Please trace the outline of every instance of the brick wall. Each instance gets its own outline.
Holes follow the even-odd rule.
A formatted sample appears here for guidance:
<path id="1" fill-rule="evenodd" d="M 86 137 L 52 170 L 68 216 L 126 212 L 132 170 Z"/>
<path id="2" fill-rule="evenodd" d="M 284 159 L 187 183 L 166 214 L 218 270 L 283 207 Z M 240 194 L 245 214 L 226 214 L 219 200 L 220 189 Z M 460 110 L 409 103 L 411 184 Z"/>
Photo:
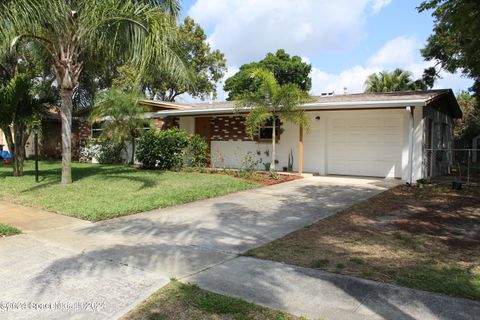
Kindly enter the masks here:
<path id="1" fill-rule="evenodd" d="M 165 117 L 167 118 L 159 119 L 160 118 L 153 119 L 153 123 L 156 128 L 160 130 L 164 130 L 172 128 L 179 128 L 179 118 L 177 117 Z"/>
<path id="2" fill-rule="evenodd" d="M 91 126 L 88 121 L 79 121 L 78 126 L 78 131 L 80 144 L 85 143 L 91 136 Z"/>

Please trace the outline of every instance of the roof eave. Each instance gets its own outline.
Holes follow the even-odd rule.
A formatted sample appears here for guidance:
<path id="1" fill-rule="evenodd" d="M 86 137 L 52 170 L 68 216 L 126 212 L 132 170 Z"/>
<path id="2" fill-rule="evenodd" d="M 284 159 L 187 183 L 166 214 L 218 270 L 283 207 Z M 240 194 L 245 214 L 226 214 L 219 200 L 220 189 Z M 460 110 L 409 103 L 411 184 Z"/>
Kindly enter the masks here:
<path id="1" fill-rule="evenodd" d="M 315 102 L 302 105 L 301 108 L 306 111 L 317 110 L 340 110 L 344 109 L 349 110 L 353 108 L 358 109 L 383 109 L 398 108 L 410 106 L 418 107 L 427 105 L 426 104 L 425 100 L 416 99 L 418 100 L 400 100 L 382 101 L 348 102 L 322 103 Z M 151 114 L 151 118 L 160 118 L 170 116 L 184 116 L 207 115 L 223 114 L 244 113 L 249 111 L 247 110 L 240 110 L 232 108 L 216 108 L 214 109 L 196 109 L 184 110 L 164 111 L 160 111 Z"/>

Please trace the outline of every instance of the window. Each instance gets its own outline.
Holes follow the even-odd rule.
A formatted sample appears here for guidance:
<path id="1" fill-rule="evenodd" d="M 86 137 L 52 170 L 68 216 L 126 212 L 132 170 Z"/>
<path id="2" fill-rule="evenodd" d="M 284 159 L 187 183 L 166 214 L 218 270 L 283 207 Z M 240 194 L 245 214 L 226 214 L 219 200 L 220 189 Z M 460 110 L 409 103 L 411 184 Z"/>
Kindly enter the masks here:
<path id="1" fill-rule="evenodd" d="M 426 131 L 425 141 L 426 143 L 426 149 L 432 149 L 432 137 L 433 125 L 433 121 L 432 119 L 428 119 Z"/>
<path id="2" fill-rule="evenodd" d="M 92 138 L 97 139 L 98 139 L 101 134 L 102 130 L 101 125 L 103 124 L 99 123 L 95 123 L 93 124 L 92 125 L 91 134 Z"/>
<path id="3" fill-rule="evenodd" d="M 258 141 L 262 141 L 269 142 L 272 140 L 273 130 L 273 123 L 272 118 L 265 123 L 265 125 L 260 128 L 258 134 Z M 275 125 L 276 132 L 276 140 L 278 141 L 280 134 L 280 121 L 277 117 L 275 122 L 276 126 Z"/>
<path id="4" fill-rule="evenodd" d="M 447 124 L 443 123 L 441 126 L 441 142 L 440 144 L 441 148 L 446 148 L 447 136 Z"/>

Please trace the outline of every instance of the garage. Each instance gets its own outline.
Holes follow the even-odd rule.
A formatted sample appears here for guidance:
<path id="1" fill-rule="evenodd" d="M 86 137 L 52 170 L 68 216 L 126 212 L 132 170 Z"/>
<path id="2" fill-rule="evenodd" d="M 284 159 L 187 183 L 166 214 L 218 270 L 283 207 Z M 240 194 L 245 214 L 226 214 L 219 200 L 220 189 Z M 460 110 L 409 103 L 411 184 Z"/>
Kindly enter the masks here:
<path id="1" fill-rule="evenodd" d="M 327 143 L 327 174 L 350 175 L 384 177 L 401 177 L 402 173 L 401 162 L 402 164 L 403 129 L 403 118 L 401 114 L 391 114 L 375 115 L 373 111 L 368 113 L 371 115 L 354 116 L 346 114 L 328 118 Z"/>

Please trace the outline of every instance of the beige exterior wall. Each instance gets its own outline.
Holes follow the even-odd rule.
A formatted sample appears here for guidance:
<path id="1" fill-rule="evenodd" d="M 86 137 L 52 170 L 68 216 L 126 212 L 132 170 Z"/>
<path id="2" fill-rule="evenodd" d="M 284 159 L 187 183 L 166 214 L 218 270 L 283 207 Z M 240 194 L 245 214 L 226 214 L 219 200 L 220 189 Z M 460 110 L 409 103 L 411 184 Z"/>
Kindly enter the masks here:
<path id="1" fill-rule="evenodd" d="M 410 114 L 404 109 L 393 109 L 389 110 L 365 110 L 331 111 L 312 111 L 308 112 L 312 129 L 304 134 L 303 171 L 325 175 L 329 173 L 328 164 L 328 151 L 329 123 L 334 119 L 385 118 L 396 118 L 402 126 L 398 129 L 401 136 L 400 145 L 395 148 L 396 152 L 394 164 L 386 176 L 400 178 L 408 182 L 410 175 L 410 167 L 409 163 L 411 143 L 410 135 L 412 122 Z M 262 164 L 258 164 L 258 169 L 264 169 L 263 163 L 271 161 L 271 142 L 242 141 L 218 141 L 212 140 L 211 145 L 212 155 L 218 150 L 224 157 L 224 166 L 228 168 L 239 168 L 243 157 L 250 151 L 256 159 L 262 159 Z M 276 169 L 281 171 L 283 167 L 287 167 L 289 152 L 293 152 L 293 170 L 298 171 L 299 150 L 298 150 L 299 130 L 298 126 L 285 122 L 282 126 L 283 132 L 276 146 Z M 413 181 L 422 177 L 423 117 L 423 108 L 415 108 L 414 117 L 413 162 Z M 194 116 L 180 118 L 180 127 L 190 133 L 195 131 L 195 123 Z M 220 165 L 217 160 L 216 166 Z M 361 148 L 358 152 L 362 152 Z"/>

